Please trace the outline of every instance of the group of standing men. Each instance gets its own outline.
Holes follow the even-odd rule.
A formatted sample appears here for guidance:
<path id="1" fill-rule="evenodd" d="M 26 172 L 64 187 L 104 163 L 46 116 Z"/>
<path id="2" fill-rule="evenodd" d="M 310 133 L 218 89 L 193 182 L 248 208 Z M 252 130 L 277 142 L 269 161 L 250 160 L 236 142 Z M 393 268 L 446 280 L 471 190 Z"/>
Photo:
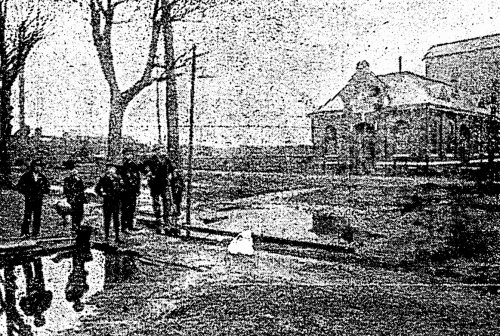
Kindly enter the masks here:
<path id="1" fill-rule="evenodd" d="M 179 233 L 175 220 L 172 220 L 172 216 L 179 216 L 184 186 L 184 182 L 180 171 L 175 168 L 168 156 L 162 149 L 157 149 L 153 155 L 141 164 L 137 164 L 133 159 L 133 151 L 125 149 L 123 162 L 122 166 L 108 165 L 106 172 L 99 180 L 95 188 L 96 193 L 103 198 L 103 211 L 105 240 L 109 241 L 111 221 L 113 220 L 115 242 L 121 242 L 120 233 L 128 233 L 139 230 L 134 227 L 134 219 L 137 206 L 137 200 L 141 190 L 141 173 L 146 176 L 153 203 L 153 208 L 156 221 L 156 229 L 158 233 L 170 233 L 175 235 Z M 31 163 L 30 170 L 23 175 L 18 184 L 18 190 L 25 195 L 25 213 L 21 233 L 22 238 L 29 237 L 30 222 L 33 222 L 33 236 L 38 237 L 40 230 L 40 220 L 43 200 L 43 196 L 49 192 L 49 182 L 41 170 L 42 163 L 37 159 Z M 69 207 L 68 211 L 72 219 L 72 229 L 77 230 L 81 225 L 84 215 L 84 205 L 87 201 L 84 183 L 73 162 L 69 162 L 67 167 L 70 171 L 69 175 L 64 179 L 63 191 Z"/>

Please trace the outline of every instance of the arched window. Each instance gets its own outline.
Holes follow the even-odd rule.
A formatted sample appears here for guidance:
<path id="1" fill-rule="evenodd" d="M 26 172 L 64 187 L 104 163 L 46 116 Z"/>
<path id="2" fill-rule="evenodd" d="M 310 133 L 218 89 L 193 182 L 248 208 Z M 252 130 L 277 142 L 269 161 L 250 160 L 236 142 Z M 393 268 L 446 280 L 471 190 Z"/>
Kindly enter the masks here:
<path id="1" fill-rule="evenodd" d="M 446 137 L 445 138 L 446 144 L 445 149 L 446 147 L 446 153 L 454 153 L 455 151 L 456 137 L 455 126 L 455 122 L 450 120 L 446 123 L 446 127 L 445 129 L 446 133 Z"/>
<path id="2" fill-rule="evenodd" d="M 337 131 L 335 127 L 331 125 L 328 125 L 325 130 L 325 139 L 327 139 L 329 141 L 336 141 L 337 139 Z"/>
<path id="3" fill-rule="evenodd" d="M 325 130 L 324 145 L 324 150 L 326 155 L 333 155 L 337 154 L 338 141 L 338 137 L 336 128 L 332 125 L 328 125 Z"/>
<path id="4" fill-rule="evenodd" d="M 435 154 L 439 153 L 438 152 L 439 144 L 439 131 L 440 121 L 436 119 L 437 120 L 433 120 L 430 126 L 429 133 L 429 137 L 430 153 Z"/>
<path id="5" fill-rule="evenodd" d="M 408 149 L 409 135 L 410 137 L 409 128 L 409 123 L 404 120 L 398 120 L 393 124 L 394 147 L 394 154 L 406 154 Z"/>
<path id="6" fill-rule="evenodd" d="M 366 134 L 364 133 L 368 133 L 373 134 L 375 131 L 375 127 L 371 124 L 366 122 L 362 122 L 355 125 L 354 128 L 357 134 L 362 135 Z"/>
<path id="7" fill-rule="evenodd" d="M 469 156 L 470 145 L 471 137 L 471 132 L 469 128 L 466 124 L 462 124 L 460 127 L 459 132 L 459 137 L 458 146 L 460 158 L 465 161 L 467 161 Z"/>
<path id="8" fill-rule="evenodd" d="M 470 141 L 471 133 L 469 128 L 466 124 L 462 124 L 460 127 L 460 137 L 462 141 Z"/>

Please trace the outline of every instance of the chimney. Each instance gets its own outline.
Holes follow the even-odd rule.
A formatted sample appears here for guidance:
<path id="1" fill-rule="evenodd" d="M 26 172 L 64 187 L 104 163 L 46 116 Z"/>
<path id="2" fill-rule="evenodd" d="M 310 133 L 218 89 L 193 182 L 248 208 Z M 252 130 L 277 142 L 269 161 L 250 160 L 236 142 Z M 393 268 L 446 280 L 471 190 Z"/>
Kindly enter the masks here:
<path id="1" fill-rule="evenodd" d="M 401 74 L 402 70 L 402 56 L 399 56 L 399 71 Z"/>

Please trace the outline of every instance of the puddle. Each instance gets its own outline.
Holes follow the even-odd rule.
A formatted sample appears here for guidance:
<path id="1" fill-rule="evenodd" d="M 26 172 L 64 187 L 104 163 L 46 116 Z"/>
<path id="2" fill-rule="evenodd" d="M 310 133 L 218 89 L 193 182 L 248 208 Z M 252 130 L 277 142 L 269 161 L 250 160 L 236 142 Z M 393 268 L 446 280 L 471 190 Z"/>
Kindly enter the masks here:
<path id="1" fill-rule="evenodd" d="M 84 253 L 65 252 L 61 254 L 39 257 L 31 257 L 13 262 L 3 266 L 0 271 L 0 291 L 2 307 L 0 318 L 0 329 L 10 335 L 15 331 L 20 335 L 51 335 L 58 331 L 77 328 L 80 324 L 79 319 L 81 315 L 92 315 L 94 307 L 85 303 L 88 298 L 103 289 L 104 283 L 104 269 L 105 257 L 103 253 L 95 250 Z"/>
<path id="2" fill-rule="evenodd" d="M 100 314 L 95 305 L 90 303 L 92 296 L 107 289 L 114 284 L 127 281 L 137 271 L 134 258 L 128 255 L 119 254 L 115 255 L 109 254 L 93 249 L 85 252 L 74 250 L 62 252 L 47 256 L 28 257 L 24 259 L 18 258 L 14 261 L 0 263 L 0 334 L 39 335 L 52 335 L 63 331 L 78 330 L 82 325 L 81 318 Z"/>
<path id="3" fill-rule="evenodd" d="M 254 234 L 287 239 L 298 241 L 314 241 L 324 243 L 338 244 L 338 234 L 345 225 L 342 214 L 335 218 L 328 216 L 321 216 L 316 213 L 311 213 L 299 207 L 281 204 L 255 204 L 257 205 L 238 209 L 224 211 L 224 216 L 220 216 L 217 211 L 207 211 L 199 213 L 197 218 L 203 226 L 235 232 L 240 232 L 246 230 L 251 230 Z"/>

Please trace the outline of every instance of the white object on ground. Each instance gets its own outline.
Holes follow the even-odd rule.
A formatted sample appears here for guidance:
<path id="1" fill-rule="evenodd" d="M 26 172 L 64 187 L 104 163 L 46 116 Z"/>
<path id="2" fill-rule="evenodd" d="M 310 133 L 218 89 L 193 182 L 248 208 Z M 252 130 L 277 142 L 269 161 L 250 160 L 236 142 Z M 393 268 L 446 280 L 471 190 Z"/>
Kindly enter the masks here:
<path id="1" fill-rule="evenodd" d="M 72 214 L 71 213 L 71 206 L 67 201 L 66 199 L 60 199 L 62 200 L 58 200 L 55 204 L 55 206 L 57 213 L 63 217 L 66 215 Z"/>
<path id="2" fill-rule="evenodd" d="M 228 247 L 228 252 L 232 254 L 236 254 L 253 255 L 254 253 L 253 243 L 251 230 L 247 230 L 238 234 L 231 242 Z"/>
<path id="3" fill-rule="evenodd" d="M 100 200 L 100 196 L 97 195 L 94 188 L 86 188 L 84 192 L 88 202 L 91 203 L 98 202 L 96 201 Z"/>
<path id="4" fill-rule="evenodd" d="M 66 225 L 70 223 L 71 223 L 71 206 L 67 201 L 66 199 L 62 199 L 57 201 L 54 205 L 55 208 L 57 212 L 63 219 Z"/>
<path id="5" fill-rule="evenodd" d="M 62 186 L 54 185 L 50 185 L 49 191 L 50 189 L 50 194 L 58 195 L 62 195 L 63 193 L 63 188 Z"/>

